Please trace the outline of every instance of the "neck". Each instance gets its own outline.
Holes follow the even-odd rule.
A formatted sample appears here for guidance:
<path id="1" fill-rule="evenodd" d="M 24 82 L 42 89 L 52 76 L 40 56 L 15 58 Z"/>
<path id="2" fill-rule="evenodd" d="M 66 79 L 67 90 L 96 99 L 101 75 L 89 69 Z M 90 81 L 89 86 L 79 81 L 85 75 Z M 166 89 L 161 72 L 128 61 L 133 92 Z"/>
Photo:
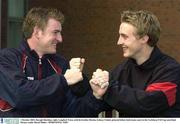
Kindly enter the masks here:
<path id="1" fill-rule="evenodd" d="M 27 40 L 27 42 L 31 50 L 33 50 L 38 54 L 39 58 L 42 58 L 43 55 L 38 48 L 38 46 L 35 41 L 36 40 L 34 40 L 31 38 Z"/>
<path id="2" fill-rule="evenodd" d="M 154 47 L 147 46 L 146 48 L 142 49 L 141 53 L 143 53 L 135 58 L 137 64 L 140 65 L 144 63 L 145 61 L 149 59 L 152 52 L 154 48 Z"/>

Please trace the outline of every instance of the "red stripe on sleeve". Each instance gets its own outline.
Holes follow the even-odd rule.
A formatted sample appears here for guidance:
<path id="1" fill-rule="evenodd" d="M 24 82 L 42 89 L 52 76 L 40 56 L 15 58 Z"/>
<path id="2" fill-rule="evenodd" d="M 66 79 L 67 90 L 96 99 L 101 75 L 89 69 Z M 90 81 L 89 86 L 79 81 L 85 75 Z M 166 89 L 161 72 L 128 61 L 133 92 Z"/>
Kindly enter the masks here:
<path id="1" fill-rule="evenodd" d="M 0 98 L 0 110 L 3 111 L 7 111 L 12 109 L 11 105 L 7 102 L 3 100 Z"/>
<path id="2" fill-rule="evenodd" d="M 168 102 L 169 106 L 171 106 L 175 103 L 176 99 L 176 91 L 177 85 L 173 83 L 169 82 L 162 82 L 160 83 L 154 83 L 148 86 L 146 89 L 147 92 L 160 91 L 161 91 L 166 95 Z"/>

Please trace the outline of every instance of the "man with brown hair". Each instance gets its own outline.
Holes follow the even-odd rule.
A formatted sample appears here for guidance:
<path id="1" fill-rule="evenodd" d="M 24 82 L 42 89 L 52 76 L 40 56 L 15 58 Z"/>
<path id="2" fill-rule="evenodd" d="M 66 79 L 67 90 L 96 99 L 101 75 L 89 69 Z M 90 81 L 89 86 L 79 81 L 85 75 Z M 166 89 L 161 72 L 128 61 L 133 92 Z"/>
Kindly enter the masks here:
<path id="1" fill-rule="evenodd" d="M 179 86 L 180 80 L 180 67 L 178 62 L 172 58 L 162 53 L 156 44 L 159 40 L 160 34 L 160 24 L 156 16 L 150 12 L 141 10 L 143 11 L 124 11 L 121 16 L 121 22 L 119 30 L 119 39 L 117 44 L 122 46 L 123 52 L 124 57 L 128 58 L 126 61 L 116 67 L 110 74 L 110 79 L 108 76 L 108 72 L 98 69 L 94 73 L 91 80 L 91 85 L 93 92 L 97 99 L 102 99 L 110 106 L 114 109 L 118 110 L 120 114 L 118 115 L 125 117 L 180 117 L 180 90 Z"/>
<path id="2" fill-rule="evenodd" d="M 69 63 L 60 55 L 56 54 L 56 50 L 57 44 L 62 42 L 62 37 L 61 33 L 62 29 L 62 24 L 64 20 L 64 17 L 62 13 L 56 9 L 36 8 L 32 8 L 28 13 L 24 21 L 23 25 L 24 41 L 21 43 L 19 48 L 8 48 L 1 50 L 0 55 L 0 116 L 3 117 L 53 117 L 53 116 L 57 117 L 78 116 L 78 109 L 77 105 L 80 101 L 80 98 L 84 96 L 89 90 L 89 85 L 88 80 L 82 73 L 83 66 L 85 61 L 83 58 L 75 58 L 71 59 L 70 64 L 70 70 L 69 67 Z"/>

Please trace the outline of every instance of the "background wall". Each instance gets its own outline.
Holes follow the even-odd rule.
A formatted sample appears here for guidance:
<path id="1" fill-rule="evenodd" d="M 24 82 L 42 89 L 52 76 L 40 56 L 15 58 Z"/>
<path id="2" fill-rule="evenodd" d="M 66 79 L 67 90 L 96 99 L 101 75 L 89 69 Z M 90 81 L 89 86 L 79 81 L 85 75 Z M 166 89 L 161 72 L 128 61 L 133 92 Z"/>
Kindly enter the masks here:
<path id="1" fill-rule="evenodd" d="M 162 29 L 161 37 L 158 45 L 164 52 L 175 58 L 180 62 L 180 22 L 180 0 L 42 0 L 30 0 L 30 7 L 38 6 L 47 7 L 54 7 L 60 9 L 65 15 L 66 19 L 63 28 L 63 33 L 64 41 L 60 46 L 59 44 L 58 52 L 65 56 L 68 59 L 75 57 L 82 57 L 86 58 L 85 72 L 91 77 L 92 72 L 97 68 L 103 68 L 109 70 L 113 69 L 112 68 L 123 60 L 121 48 L 116 45 L 119 36 L 118 31 L 119 31 L 120 17 L 120 13 L 124 10 L 132 9 L 135 10 L 144 9 L 152 11 L 156 15 L 157 15 L 160 21 Z"/>

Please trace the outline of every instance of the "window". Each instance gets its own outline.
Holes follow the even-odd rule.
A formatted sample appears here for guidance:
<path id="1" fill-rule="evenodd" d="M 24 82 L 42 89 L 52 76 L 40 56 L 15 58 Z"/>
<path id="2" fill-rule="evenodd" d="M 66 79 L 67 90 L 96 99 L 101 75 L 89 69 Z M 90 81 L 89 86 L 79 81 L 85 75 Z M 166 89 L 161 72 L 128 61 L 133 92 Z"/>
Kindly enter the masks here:
<path id="1" fill-rule="evenodd" d="M 17 47 L 19 43 L 23 40 L 22 28 L 22 24 L 24 16 L 26 11 L 27 5 L 26 6 L 27 0 L 8 0 L 8 21 L 7 38 L 7 47 Z"/>
<path id="2" fill-rule="evenodd" d="M 1 0 L 0 1 L 0 49 L 2 47 L 1 38 L 1 21 L 2 15 L 1 17 L 1 12 L 2 6 L 1 8 L 2 4 L 1 6 Z"/>

